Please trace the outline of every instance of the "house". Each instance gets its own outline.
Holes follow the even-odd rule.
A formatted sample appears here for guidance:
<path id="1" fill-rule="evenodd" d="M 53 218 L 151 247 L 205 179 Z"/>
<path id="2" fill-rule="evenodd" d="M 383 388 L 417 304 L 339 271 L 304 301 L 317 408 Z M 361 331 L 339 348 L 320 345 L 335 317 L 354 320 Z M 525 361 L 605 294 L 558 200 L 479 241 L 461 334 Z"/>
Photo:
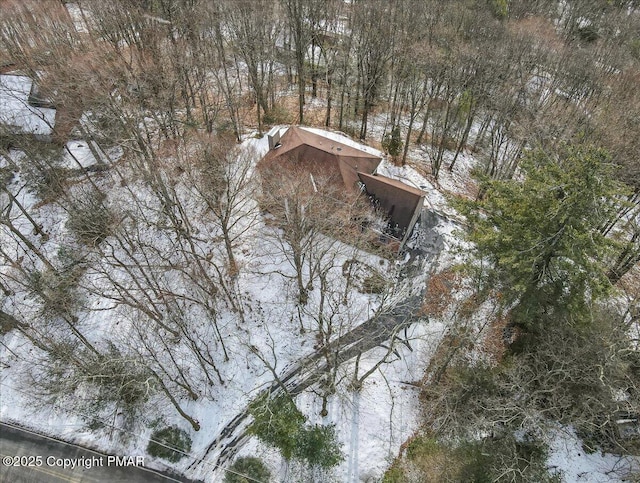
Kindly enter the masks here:
<path id="1" fill-rule="evenodd" d="M 388 221 L 387 234 L 397 240 L 401 248 L 410 235 L 424 205 L 425 195 L 422 191 L 397 180 L 376 174 L 376 170 L 382 160 L 380 156 L 321 134 L 296 126 L 290 126 L 281 137 L 279 129 L 275 128 L 268 132 L 269 150 L 259 164 L 260 168 L 269 172 L 269 176 L 276 176 L 279 170 L 300 170 L 310 173 L 310 189 L 316 189 L 314 179 L 321 177 L 338 187 L 346 194 L 366 193 L 378 209 L 384 214 Z"/>
<path id="2" fill-rule="evenodd" d="M 348 192 L 353 193 L 359 190 L 359 181 L 358 172 L 373 174 L 381 161 L 381 157 L 345 144 L 296 126 L 291 126 L 260 162 L 264 167 L 277 165 L 279 169 L 302 168 L 311 174 L 328 178 L 335 183 L 341 184 Z"/>

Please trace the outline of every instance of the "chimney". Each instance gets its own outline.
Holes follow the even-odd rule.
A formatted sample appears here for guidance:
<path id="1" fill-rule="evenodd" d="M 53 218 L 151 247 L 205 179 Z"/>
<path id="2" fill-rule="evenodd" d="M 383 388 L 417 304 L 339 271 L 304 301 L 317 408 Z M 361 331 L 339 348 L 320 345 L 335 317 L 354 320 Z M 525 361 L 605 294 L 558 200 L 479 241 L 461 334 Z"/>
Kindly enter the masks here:
<path id="1" fill-rule="evenodd" d="M 277 127 L 273 127 L 267 134 L 268 142 L 269 146 L 269 150 L 272 150 L 279 146 L 280 146 L 280 129 Z"/>

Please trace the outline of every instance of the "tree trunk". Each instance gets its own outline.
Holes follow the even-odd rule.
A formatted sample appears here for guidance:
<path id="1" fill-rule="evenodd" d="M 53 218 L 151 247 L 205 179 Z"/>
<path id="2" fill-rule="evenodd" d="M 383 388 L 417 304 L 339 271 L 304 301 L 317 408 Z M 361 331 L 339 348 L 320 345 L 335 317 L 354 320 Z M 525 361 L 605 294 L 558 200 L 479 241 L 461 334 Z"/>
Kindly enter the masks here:
<path id="1" fill-rule="evenodd" d="M 415 118 L 415 112 L 411 112 L 409 123 L 405 140 L 405 145 L 403 151 L 402 160 L 401 164 L 404 166 L 406 165 L 406 160 L 408 152 L 413 126 Z"/>
<path id="2" fill-rule="evenodd" d="M 332 77 L 331 73 L 328 73 L 327 78 L 327 103 L 325 119 L 325 124 L 324 122 L 325 127 L 329 127 L 331 123 L 332 96 Z"/>
<path id="3" fill-rule="evenodd" d="M 160 386 L 162 390 L 180 415 L 191 424 L 191 425 L 195 432 L 200 430 L 200 423 L 185 412 L 181 407 L 177 401 L 173 396 L 162 380 L 159 375 L 154 372 L 153 373 Z"/>
<path id="4" fill-rule="evenodd" d="M 470 109 L 469 113 L 463 134 L 459 142 L 454 156 L 448 168 L 449 172 L 452 172 L 456 162 L 461 152 L 466 144 L 475 116 L 473 109 Z"/>

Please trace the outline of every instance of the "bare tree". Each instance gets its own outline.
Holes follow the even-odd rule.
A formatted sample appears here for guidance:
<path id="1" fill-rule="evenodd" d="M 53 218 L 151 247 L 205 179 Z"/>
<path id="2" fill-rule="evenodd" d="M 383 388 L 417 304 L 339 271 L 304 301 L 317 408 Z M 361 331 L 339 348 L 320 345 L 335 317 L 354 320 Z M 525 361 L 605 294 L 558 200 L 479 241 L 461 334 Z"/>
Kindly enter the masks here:
<path id="1" fill-rule="evenodd" d="M 362 97 L 362 117 L 359 138 L 363 141 L 366 137 L 368 126 L 368 117 L 375 104 L 381 88 L 381 84 L 386 72 L 386 67 L 393 54 L 394 27 L 397 16 L 402 9 L 400 5 L 395 3 L 391 5 L 381 1 L 375 1 L 366 5 L 358 3 L 354 6 L 355 10 L 352 25 L 353 34 L 357 39 L 357 44 L 355 49 L 359 84 L 359 93 Z M 377 25 L 377 29 L 371 29 L 370 25 Z"/>
<path id="2" fill-rule="evenodd" d="M 269 96 L 267 82 L 272 73 L 274 67 L 276 43 L 281 34 L 280 20 L 282 16 L 278 9 L 278 4 L 271 2 L 233 1 L 224 6 L 224 16 L 231 38 L 231 43 L 238 51 L 247 68 L 250 86 L 255 93 L 258 131 L 262 135 L 263 117 L 269 110 L 268 100 Z"/>
<path id="3" fill-rule="evenodd" d="M 236 245 L 254 225 L 258 215 L 258 207 L 253 195 L 257 186 L 254 176 L 254 171 L 257 155 L 254 149 L 247 147 L 233 147 L 223 138 L 201 138 L 196 140 L 193 153 L 188 147 L 184 164 L 190 170 L 189 174 L 194 188 L 200 200 L 213 215 L 220 229 L 229 266 L 229 273 L 235 275 L 239 270 L 234 254 Z"/>
<path id="4" fill-rule="evenodd" d="M 324 12 L 328 2 L 316 0 L 283 0 L 283 9 L 287 16 L 288 29 L 290 37 L 293 41 L 294 55 L 298 88 L 298 123 L 304 124 L 304 111 L 307 69 L 306 68 L 307 51 L 319 28 L 320 23 L 324 21 Z"/>
<path id="5" fill-rule="evenodd" d="M 288 163 L 289 169 L 282 173 L 269 170 L 262 173 L 262 184 L 261 205 L 275 220 L 274 241 L 294 269 L 299 303 L 304 306 L 308 299 L 308 293 L 313 287 L 321 273 L 324 256 L 335 251 L 341 240 L 354 241 L 360 234 L 363 241 L 369 234 L 363 231 L 363 227 L 372 215 L 365 202 L 358 194 L 344 195 L 342 187 L 333 179 L 317 174 L 311 174 L 306 170 L 293 168 L 296 162 Z"/>

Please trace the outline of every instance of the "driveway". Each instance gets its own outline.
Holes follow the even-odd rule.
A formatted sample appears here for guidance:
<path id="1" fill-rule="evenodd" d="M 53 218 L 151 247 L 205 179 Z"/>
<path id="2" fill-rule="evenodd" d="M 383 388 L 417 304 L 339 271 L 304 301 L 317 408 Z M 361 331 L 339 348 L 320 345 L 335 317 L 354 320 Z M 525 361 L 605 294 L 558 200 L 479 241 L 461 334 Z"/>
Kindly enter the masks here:
<path id="1" fill-rule="evenodd" d="M 300 360 L 288 371 L 280 376 L 280 380 L 273 383 L 267 388 L 259 393 L 256 398 L 266 394 L 276 394 L 282 390 L 281 384 L 285 385 L 287 392 L 294 397 L 317 382 L 328 369 L 322 358 L 327 350 L 335 356 L 341 364 L 388 341 L 396 334 L 422 319 L 420 309 L 426 287 L 420 287 L 386 314 L 380 314 L 365 321 L 357 327 L 330 343 L 329 347 L 318 350 Z M 422 217 L 420 234 L 413 247 L 408 251 L 409 261 L 403 270 L 401 278 L 410 278 L 420 272 L 431 268 L 445 248 L 443 237 L 434 229 L 442 219 L 447 219 L 444 215 L 426 211 Z M 239 450 L 252 437 L 246 432 L 250 419 L 248 410 L 246 409 L 231 420 L 205 450 L 203 455 L 189 466 L 190 470 L 195 468 L 211 454 L 217 454 L 215 465 L 223 468 L 229 465 Z"/>

